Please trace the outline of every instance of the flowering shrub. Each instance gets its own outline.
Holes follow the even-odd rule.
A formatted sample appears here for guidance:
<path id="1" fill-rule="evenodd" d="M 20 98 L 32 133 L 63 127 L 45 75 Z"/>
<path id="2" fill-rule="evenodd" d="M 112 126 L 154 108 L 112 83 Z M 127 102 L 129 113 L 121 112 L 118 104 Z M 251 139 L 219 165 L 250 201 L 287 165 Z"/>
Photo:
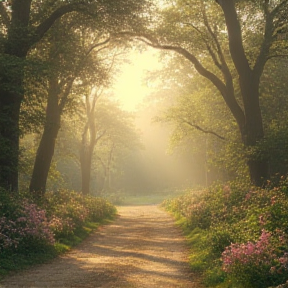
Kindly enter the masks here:
<path id="1" fill-rule="evenodd" d="M 223 186 L 219 185 L 200 191 L 189 192 L 175 199 L 165 201 L 163 205 L 167 210 L 185 219 L 185 226 L 189 228 L 194 240 L 204 238 L 198 235 L 205 235 L 205 243 L 198 244 L 202 248 L 191 259 L 191 267 L 199 266 L 193 259 L 203 258 L 206 264 L 201 265 L 205 278 L 205 283 L 212 286 L 224 282 L 223 287 L 230 287 L 228 283 L 232 283 L 232 287 L 245 287 L 262 288 L 279 285 L 288 280 L 288 196 L 288 179 L 284 177 L 278 187 L 269 187 L 263 189 L 232 183 Z M 223 269 L 220 274 L 221 265 Z"/>
<path id="2" fill-rule="evenodd" d="M 0 252 L 4 250 L 5 249 L 12 247 L 18 247 L 16 246 L 20 243 L 19 242 L 15 236 L 19 233 L 16 233 L 17 229 L 16 227 L 16 223 L 13 221 L 9 220 L 5 217 L 1 217 L 0 220 Z"/>
<path id="3" fill-rule="evenodd" d="M 100 219 L 108 218 L 115 214 L 116 212 L 116 208 L 109 202 L 106 199 L 93 197 L 91 196 L 86 196 L 84 199 L 85 206 L 87 207 L 88 211 L 88 217 L 89 221 L 93 221 L 96 222 L 102 220 Z"/>
<path id="4" fill-rule="evenodd" d="M 50 229 L 49 228 L 49 223 L 46 217 L 46 213 L 45 210 L 41 209 L 36 206 L 36 204 L 28 203 L 26 199 L 23 202 L 23 216 L 16 219 L 16 222 L 19 223 L 22 229 L 24 237 L 34 238 L 43 240 L 49 244 L 53 244 L 54 242 L 54 236 Z"/>
<path id="5" fill-rule="evenodd" d="M 288 253 L 286 252 L 282 253 L 277 250 L 277 243 L 276 239 L 272 237 L 271 233 L 263 230 L 259 239 L 256 243 L 248 242 L 244 244 L 232 244 L 224 249 L 226 250 L 222 253 L 223 269 L 224 271 L 230 274 L 240 283 L 247 287 L 257 287 L 261 288 L 268 287 L 273 284 L 280 284 L 285 278 L 278 276 L 288 271 Z"/>
<path id="6" fill-rule="evenodd" d="M 4 191 L 0 191 L 0 253 L 4 251 L 34 250 L 40 246 L 53 245 L 55 241 L 66 236 L 74 234 L 76 229 L 83 226 L 86 221 L 99 221 L 115 214 L 116 210 L 114 206 L 107 202 L 106 200 L 89 196 L 84 196 L 78 193 L 62 190 L 55 193 L 47 193 L 41 204 L 41 208 L 35 204 L 30 202 L 26 198 L 16 197 L 12 198 L 9 194 Z"/>
<path id="7" fill-rule="evenodd" d="M 49 245 L 54 243 L 54 236 L 52 232 L 49 228 L 49 224 L 46 216 L 45 211 L 39 208 L 34 204 L 29 203 L 27 200 L 18 201 L 17 209 L 14 211 L 10 211 L 9 218 L 3 215 L 0 219 L 0 251 L 4 251 L 6 249 L 12 249 L 21 248 L 27 244 L 32 245 L 35 241 L 39 243 L 39 240 L 44 245 Z"/>
<path id="8" fill-rule="evenodd" d="M 72 234 L 75 228 L 75 224 L 74 224 L 72 219 L 68 217 L 64 219 L 62 219 L 54 215 L 53 215 L 50 220 L 49 223 L 49 227 L 54 234 L 55 238 L 58 239 L 62 237 L 60 236 Z"/>
<path id="9" fill-rule="evenodd" d="M 271 265 L 271 261 L 277 257 L 273 250 L 272 251 L 268 250 L 271 248 L 269 244 L 271 236 L 271 233 L 267 232 L 268 231 L 263 230 L 260 239 L 255 243 L 249 242 L 245 244 L 232 244 L 224 249 L 226 250 L 222 254 L 223 266 L 223 270 L 227 272 L 232 273 L 235 265 L 240 264 L 247 264 L 251 262 L 256 265 L 266 264 L 267 265 Z"/>
<path id="10" fill-rule="evenodd" d="M 26 266 L 35 263 L 41 263 L 56 256 L 58 254 L 64 252 L 82 240 L 96 227 L 95 223 L 88 223 L 89 221 L 94 222 L 113 216 L 116 211 L 115 207 L 106 201 L 95 197 L 87 197 L 76 193 L 63 190 L 55 193 L 48 193 L 42 198 L 37 200 L 37 204 L 33 203 L 29 197 L 25 197 L 21 194 L 12 194 L 0 189 L 0 277 L 8 271 L 21 269 Z"/>
<path id="11" fill-rule="evenodd" d="M 185 217 L 189 226 L 192 230 L 196 228 L 207 229 L 211 228 L 214 224 L 225 222 L 229 223 L 238 222 L 243 216 L 243 208 L 239 204 L 242 200 L 245 194 L 246 185 L 245 187 L 233 184 L 223 186 L 219 185 L 206 190 L 189 191 L 184 195 L 174 199 L 165 201 L 163 205 L 166 209 L 178 215 Z"/>
<path id="12" fill-rule="evenodd" d="M 115 214 L 116 210 L 114 206 L 107 201 L 103 199 L 90 196 L 85 196 L 79 193 L 67 191 L 68 190 L 58 190 L 60 191 L 46 193 L 45 198 L 45 209 L 46 209 L 50 219 L 49 225 L 52 230 L 55 234 L 56 239 L 58 239 L 65 235 L 73 234 L 76 228 L 81 226 L 87 221 L 96 222 L 100 220 L 111 216 Z"/>

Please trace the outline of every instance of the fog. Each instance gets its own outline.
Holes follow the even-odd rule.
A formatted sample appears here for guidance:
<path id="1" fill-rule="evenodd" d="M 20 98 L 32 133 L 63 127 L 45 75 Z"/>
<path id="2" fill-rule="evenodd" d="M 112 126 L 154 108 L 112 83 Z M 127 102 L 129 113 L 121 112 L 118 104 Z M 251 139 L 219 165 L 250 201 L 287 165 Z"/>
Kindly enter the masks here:
<path id="1" fill-rule="evenodd" d="M 140 136 L 141 148 L 136 145 L 134 149 L 126 149 L 119 152 L 115 151 L 111 165 L 107 171 L 103 170 L 103 162 L 108 157 L 103 154 L 105 150 L 105 142 L 95 147 L 91 176 L 91 194 L 107 193 L 120 191 L 137 194 L 150 193 L 166 190 L 172 191 L 206 185 L 208 172 L 206 166 L 207 151 L 205 147 L 196 153 L 192 147 L 187 146 L 176 149 L 168 154 L 169 143 L 172 130 L 167 124 L 155 123 L 154 118 L 160 114 L 163 108 L 152 95 L 161 94 L 161 87 L 157 81 L 145 81 L 147 75 L 162 68 L 156 50 L 149 50 L 145 52 L 134 51 L 127 63 L 122 66 L 114 84 L 102 98 L 107 97 L 120 103 L 121 109 L 135 116 L 134 124 Z M 78 148 L 81 137 L 81 126 L 76 134 L 75 132 L 77 120 L 68 120 L 74 123 L 70 128 L 69 123 L 63 124 L 58 139 L 59 146 L 56 150 L 57 168 L 60 172 L 67 188 L 81 192 L 81 175 L 78 157 L 79 150 Z M 54 181 L 50 186 L 54 189 L 59 183 Z M 106 182 L 109 173 L 108 188 Z M 102 160 L 98 162 L 101 156 Z"/>
<path id="2" fill-rule="evenodd" d="M 202 186 L 206 184 L 205 155 L 189 153 L 189 151 L 176 151 L 172 154 L 167 152 L 168 150 L 170 132 L 169 127 L 159 123 L 154 123 L 153 118 L 159 113 L 159 109 L 149 105 L 138 110 L 135 122 L 137 127 L 140 131 L 141 135 L 141 140 L 144 147 L 142 150 L 135 151 L 130 154 L 130 158 L 124 165 L 124 175 L 122 185 L 124 190 L 139 192 L 150 192 L 162 190 L 179 189 L 184 189 L 189 187 Z"/>

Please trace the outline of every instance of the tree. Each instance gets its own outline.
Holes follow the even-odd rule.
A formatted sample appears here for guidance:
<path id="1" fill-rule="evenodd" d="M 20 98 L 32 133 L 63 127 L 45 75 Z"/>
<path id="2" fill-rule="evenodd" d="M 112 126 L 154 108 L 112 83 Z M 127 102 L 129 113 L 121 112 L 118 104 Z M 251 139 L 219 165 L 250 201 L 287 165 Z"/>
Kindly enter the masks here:
<path id="1" fill-rule="evenodd" d="M 143 34 L 138 38 L 154 48 L 173 51 L 181 55 L 191 63 L 196 71 L 211 82 L 221 95 L 237 123 L 243 143 L 247 150 L 252 150 L 264 137 L 264 131 L 263 122 L 259 99 L 259 90 L 261 77 L 267 61 L 273 57 L 280 57 L 283 53 L 287 55 L 285 46 L 279 44 L 285 42 L 285 37 L 278 37 L 287 31 L 286 19 L 288 8 L 288 1 L 235 1 L 230 0 L 208 1 L 195 1 L 191 2 L 179 0 L 175 1 L 161 12 L 162 20 L 154 30 Z M 263 153 L 257 156 L 252 154 L 247 160 L 251 182 L 256 185 L 262 185 L 264 180 L 269 177 L 267 156 Z M 250 43 L 246 39 L 252 36 L 254 41 L 250 39 Z M 253 43 L 253 47 L 247 45 Z"/>
<path id="2" fill-rule="evenodd" d="M 47 179 L 50 166 L 54 153 L 55 143 L 61 124 L 61 117 L 68 103 L 72 101 L 72 98 L 77 96 L 71 92 L 75 79 L 79 82 L 91 82 L 95 83 L 105 81 L 107 74 L 97 58 L 97 52 L 102 49 L 109 42 L 109 38 L 103 40 L 103 36 L 100 32 L 96 37 L 92 37 L 96 31 L 92 31 L 88 28 L 85 34 L 83 30 L 74 31 L 71 18 L 69 22 L 60 23 L 51 29 L 48 39 L 50 46 L 48 60 L 51 66 L 50 72 L 48 77 L 46 117 L 44 128 L 36 156 L 29 189 L 31 193 L 39 196 L 45 193 Z M 89 31 L 91 36 L 84 40 L 82 35 L 87 35 Z M 65 30 L 65 36 L 62 35 Z M 66 30 L 63 26 L 67 26 Z"/>
<path id="3" fill-rule="evenodd" d="M 0 186 L 8 190 L 14 191 L 18 191 L 18 166 L 19 144 L 19 119 L 21 104 L 25 96 L 23 84 L 27 62 L 27 56 L 36 43 L 40 41 L 56 20 L 69 13 L 83 13 L 91 19 L 96 19 L 99 26 L 106 27 L 107 31 L 111 27 L 126 27 L 140 24 L 139 16 L 146 2 L 145 0 L 141 1 L 122 0 L 102 1 L 85 0 L 81 1 L 74 0 L 70 1 L 53 1 L 47 0 L 43 1 L 29 0 L 13 0 L 10 5 L 2 1 L 0 4 L 1 28 L 1 51 L 0 60 L 1 64 L 0 77 L 0 168 Z"/>
<path id="4" fill-rule="evenodd" d="M 95 111 L 96 103 L 101 95 L 101 92 L 97 91 L 95 87 L 92 87 L 90 95 L 85 94 L 86 118 L 86 122 L 83 130 L 80 148 L 80 160 L 81 168 L 82 190 L 82 194 L 86 195 L 90 194 L 90 189 L 91 169 L 93 157 L 94 148 L 98 141 L 105 135 L 106 131 L 100 128 L 96 129 L 95 116 Z"/>
<path id="5" fill-rule="evenodd" d="M 120 109 L 119 105 L 110 100 L 105 97 L 97 103 L 95 114 L 95 122 L 97 129 L 99 135 L 103 135 L 99 140 L 95 148 L 95 157 L 97 167 L 96 168 L 96 177 L 99 181 L 101 177 L 102 179 L 101 183 L 97 183 L 98 190 L 109 191 L 114 188 L 117 181 L 113 181 L 116 175 L 120 176 L 122 171 L 122 162 L 130 151 L 141 148 L 141 145 L 138 133 L 135 128 L 133 122 L 133 116 L 129 113 Z"/>

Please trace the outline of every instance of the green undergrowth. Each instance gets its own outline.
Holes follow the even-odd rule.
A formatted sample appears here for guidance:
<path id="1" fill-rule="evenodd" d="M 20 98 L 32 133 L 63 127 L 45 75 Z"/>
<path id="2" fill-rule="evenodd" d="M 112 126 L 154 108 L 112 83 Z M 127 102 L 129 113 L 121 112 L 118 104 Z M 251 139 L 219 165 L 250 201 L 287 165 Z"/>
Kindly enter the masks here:
<path id="1" fill-rule="evenodd" d="M 162 206 L 174 215 L 179 226 L 183 229 L 190 247 L 190 265 L 192 270 L 200 275 L 206 287 L 225 288 L 270 288 L 274 287 L 281 288 L 288 284 L 288 179 L 283 177 L 277 186 L 272 186 L 262 189 L 236 183 L 214 186 L 207 189 L 195 191 L 189 191 L 179 197 L 164 201 Z"/>
<path id="2" fill-rule="evenodd" d="M 68 251 L 73 247 L 80 243 L 101 225 L 109 224 L 114 218 L 116 214 L 116 208 L 105 199 L 82 195 L 74 192 L 64 191 L 59 191 L 55 193 L 49 193 L 40 201 L 35 202 L 22 195 L 12 196 L 2 190 L 0 194 L 0 279 L 14 271 L 18 271 L 29 267 L 36 264 L 44 263 Z"/>
<path id="3" fill-rule="evenodd" d="M 219 260 L 215 255 L 212 250 L 208 232 L 207 231 L 197 227 L 192 230 L 189 225 L 186 218 L 175 212 L 173 214 L 176 220 L 177 226 L 181 227 L 182 231 L 183 231 L 190 249 L 189 262 L 191 270 L 201 276 L 204 285 L 208 287 L 216 287 L 215 284 L 222 283 L 225 277 L 224 273 L 221 269 L 221 264 Z"/>

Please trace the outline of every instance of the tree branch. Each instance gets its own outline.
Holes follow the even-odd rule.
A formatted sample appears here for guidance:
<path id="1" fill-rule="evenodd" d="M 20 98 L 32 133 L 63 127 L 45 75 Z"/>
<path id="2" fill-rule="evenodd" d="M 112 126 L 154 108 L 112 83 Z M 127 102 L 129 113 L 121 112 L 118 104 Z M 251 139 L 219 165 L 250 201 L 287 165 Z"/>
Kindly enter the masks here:
<path id="1" fill-rule="evenodd" d="M 235 0 L 215 0 L 221 7 L 224 13 L 224 15 L 228 32 L 229 42 L 230 51 L 233 62 L 240 77 L 247 76 L 251 71 L 244 49 L 243 45 L 241 29 L 236 10 L 235 5 Z"/>
<path id="2" fill-rule="evenodd" d="M 281 9 L 284 5 L 288 3 L 288 0 L 285 0 L 282 2 L 271 11 L 271 16 L 274 17 L 275 17 L 275 16 Z"/>
<path id="3" fill-rule="evenodd" d="M 182 122 L 187 124 L 192 127 L 206 134 L 211 134 L 217 137 L 222 140 L 226 140 L 226 138 L 220 135 L 215 132 L 210 130 L 206 130 L 201 127 L 198 125 L 192 123 L 188 121 L 181 118 Z"/>
<path id="4" fill-rule="evenodd" d="M 95 140 L 96 141 L 95 145 L 102 137 L 104 137 L 107 132 L 107 130 L 104 130 L 101 134 L 97 136 Z"/>
<path id="5" fill-rule="evenodd" d="M 88 56 L 92 51 L 93 50 L 98 47 L 104 45 L 108 43 L 111 39 L 109 36 L 107 39 L 99 43 L 97 43 L 91 46 L 86 53 L 86 56 Z M 105 48 L 106 47 L 102 48 L 101 49 L 101 50 Z"/>
<path id="6" fill-rule="evenodd" d="M 75 76 L 71 78 L 67 84 L 60 100 L 59 107 L 60 114 L 62 114 L 63 110 L 65 106 L 69 95 L 73 85 L 74 81 L 76 77 L 77 76 Z"/>
<path id="7" fill-rule="evenodd" d="M 223 96 L 226 92 L 226 88 L 224 83 L 214 74 L 208 70 L 200 63 L 196 57 L 185 49 L 179 46 L 168 45 L 164 45 L 150 42 L 142 38 L 135 38 L 141 41 L 154 48 L 165 50 L 170 50 L 174 51 L 183 56 L 191 62 L 194 66 L 198 73 L 206 78 L 212 82 L 217 88 L 221 93 Z"/>
<path id="8" fill-rule="evenodd" d="M 127 36 L 140 41 L 154 48 L 158 49 L 169 50 L 174 51 L 183 56 L 193 64 L 197 72 L 211 82 L 218 90 L 221 94 L 225 102 L 229 108 L 232 114 L 236 120 L 238 125 L 242 128 L 245 123 L 245 117 L 244 113 L 242 109 L 238 103 L 235 97 L 233 86 L 233 81 L 228 76 L 232 74 L 226 74 L 226 85 L 213 73 L 206 69 L 195 56 L 182 47 L 178 46 L 160 44 L 158 40 L 152 36 L 148 34 L 137 34 L 129 32 L 124 32 L 116 34 L 119 36 Z"/>
<path id="9" fill-rule="evenodd" d="M 273 22 L 273 18 L 269 12 L 267 7 L 265 10 L 265 28 L 264 37 L 263 41 L 261 45 L 260 52 L 257 58 L 253 69 L 254 75 L 255 76 L 259 79 L 264 69 L 266 63 L 268 59 L 269 52 L 273 39 L 273 33 L 274 27 Z"/>
<path id="10" fill-rule="evenodd" d="M 151 46 L 155 48 L 174 51 L 180 54 L 190 61 L 194 66 L 198 73 L 210 81 L 218 89 L 227 105 L 235 118 L 239 126 L 242 126 L 245 121 L 245 116 L 243 111 L 239 104 L 234 96 L 234 92 L 230 89 L 232 89 L 233 82 L 227 80 L 227 86 L 214 74 L 208 70 L 200 63 L 196 57 L 185 49 L 181 47 L 169 45 L 154 44 L 142 39 L 138 39 Z"/>
<path id="11" fill-rule="evenodd" d="M 232 76 L 229 69 L 224 56 L 221 46 L 216 35 L 212 30 L 208 20 L 204 4 L 202 4 L 202 13 L 205 27 L 206 27 L 214 42 L 216 46 L 216 50 L 221 63 L 218 64 L 221 65 L 221 70 L 224 74 L 225 78 L 231 78 L 232 80 Z"/>
<path id="12" fill-rule="evenodd" d="M 61 18 L 64 15 L 68 13 L 81 10 L 81 8 L 86 8 L 84 7 L 88 6 L 83 3 L 76 3 L 78 4 L 71 3 L 73 4 L 68 4 L 64 6 L 62 6 L 57 9 L 46 19 L 40 24 L 38 26 L 35 31 L 34 35 L 32 36 L 31 43 L 32 44 L 36 43 L 37 41 L 43 37 L 46 32 L 47 32 L 57 19 Z"/>
<path id="13" fill-rule="evenodd" d="M 282 57 L 280 58 L 284 57 L 288 57 L 288 54 L 277 54 L 279 55 L 276 54 L 274 55 L 269 55 L 269 57 L 267 57 L 267 60 L 269 60 L 273 58 L 275 58 Z"/>

